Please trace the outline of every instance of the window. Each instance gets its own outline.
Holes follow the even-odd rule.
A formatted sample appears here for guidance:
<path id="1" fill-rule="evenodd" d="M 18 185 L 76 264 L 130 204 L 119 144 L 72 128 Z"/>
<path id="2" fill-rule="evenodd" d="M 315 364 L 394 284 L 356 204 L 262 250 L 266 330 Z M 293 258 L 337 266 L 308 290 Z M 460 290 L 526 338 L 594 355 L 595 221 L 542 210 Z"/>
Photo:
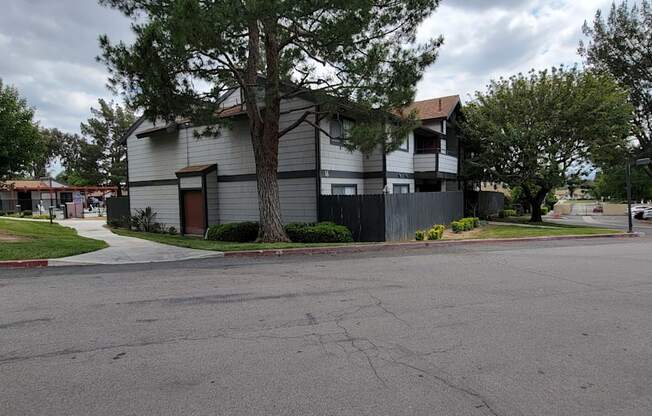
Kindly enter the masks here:
<path id="1" fill-rule="evenodd" d="M 343 146 L 344 138 L 348 137 L 348 134 L 353 124 L 352 120 L 346 119 L 342 119 L 338 114 L 331 119 L 329 128 L 330 142 L 333 145 Z"/>
<path id="2" fill-rule="evenodd" d="M 357 185 L 355 184 L 332 184 L 331 187 L 331 194 L 334 195 L 357 195 Z"/>
<path id="3" fill-rule="evenodd" d="M 405 152 L 409 152 L 409 136 L 405 138 L 405 139 L 400 145 L 398 149 Z"/>
<path id="4" fill-rule="evenodd" d="M 394 184 L 393 187 L 393 193 L 396 194 L 408 194 L 410 191 L 410 185 L 408 184 Z"/>

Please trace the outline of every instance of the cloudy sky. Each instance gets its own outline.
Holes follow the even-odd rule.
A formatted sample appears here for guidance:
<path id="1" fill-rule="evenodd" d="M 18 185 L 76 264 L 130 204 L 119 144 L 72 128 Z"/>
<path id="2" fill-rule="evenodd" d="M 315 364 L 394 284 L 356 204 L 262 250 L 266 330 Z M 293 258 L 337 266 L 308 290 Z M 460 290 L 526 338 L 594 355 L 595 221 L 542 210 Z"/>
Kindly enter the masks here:
<path id="1" fill-rule="evenodd" d="M 578 61 L 576 52 L 584 19 L 591 19 L 597 9 L 607 7 L 612 0 L 442 0 L 440 8 L 420 29 L 420 38 L 444 34 L 445 42 L 438 60 L 419 85 L 417 99 L 423 99 L 439 95 L 460 94 L 466 100 L 476 89 L 483 89 L 489 79 L 533 68 L 539 69 L 563 63 L 572 64 Z M 80 122 L 88 118 L 90 108 L 100 97 L 113 98 L 105 87 L 106 73 L 102 65 L 94 61 L 99 52 L 97 37 L 104 32 L 114 39 L 131 40 L 128 20 L 117 12 L 98 5 L 95 0 L 3 0 L 0 21 L 0 77 L 6 83 L 15 85 L 37 111 L 37 116 L 42 125 L 78 133 Z"/>

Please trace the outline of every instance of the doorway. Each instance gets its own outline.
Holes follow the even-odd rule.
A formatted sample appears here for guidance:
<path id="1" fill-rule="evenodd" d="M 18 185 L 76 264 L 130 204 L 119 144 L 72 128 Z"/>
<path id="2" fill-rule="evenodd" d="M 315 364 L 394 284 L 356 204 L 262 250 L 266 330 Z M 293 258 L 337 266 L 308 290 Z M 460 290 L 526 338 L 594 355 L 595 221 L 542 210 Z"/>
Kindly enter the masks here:
<path id="1" fill-rule="evenodd" d="M 206 228 L 206 221 L 205 204 L 203 192 L 199 190 L 190 190 L 186 191 L 183 191 L 183 234 L 203 235 Z"/>

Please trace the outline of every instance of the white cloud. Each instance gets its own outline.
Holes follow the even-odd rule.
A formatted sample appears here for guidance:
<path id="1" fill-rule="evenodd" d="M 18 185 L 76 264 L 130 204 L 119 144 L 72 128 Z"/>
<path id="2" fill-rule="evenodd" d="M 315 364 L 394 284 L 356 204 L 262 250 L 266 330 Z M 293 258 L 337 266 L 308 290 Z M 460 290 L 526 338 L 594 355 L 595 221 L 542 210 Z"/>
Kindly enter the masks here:
<path id="1" fill-rule="evenodd" d="M 418 99 L 440 95 L 459 94 L 466 98 L 476 90 L 483 89 L 490 79 L 523 71 L 579 62 L 576 52 L 584 20 L 591 20 L 596 10 L 608 6 L 612 0 L 443 0 L 435 14 L 422 25 L 419 34 L 420 40 L 443 33 L 445 40 L 439 59 L 428 71 L 418 87 Z M 113 39 L 131 39 L 128 20 L 116 11 L 99 6 L 95 0 L 3 0 L 3 10 L 0 17 L 0 75 L 5 83 L 14 84 L 37 110 L 37 116 L 45 126 L 78 133 L 79 123 L 89 117 L 89 108 L 99 97 L 112 98 L 105 87 L 106 70 L 94 60 L 99 51 L 97 37 L 105 32 Z"/>
<path id="2" fill-rule="evenodd" d="M 451 0 L 443 2 L 440 8 L 420 29 L 419 38 L 424 39 L 443 34 L 445 43 L 440 52 L 440 58 L 427 72 L 418 88 L 417 99 L 424 99 L 439 95 L 459 94 L 467 101 L 476 90 L 484 90 L 489 80 L 533 69 L 540 70 L 554 66 L 579 64 L 581 60 L 577 53 L 578 44 L 582 37 L 581 28 L 585 20 L 591 21 L 597 9 L 604 9 L 611 4 L 611 0 L 511 0 L 491 1 L 469 0 Z"/>

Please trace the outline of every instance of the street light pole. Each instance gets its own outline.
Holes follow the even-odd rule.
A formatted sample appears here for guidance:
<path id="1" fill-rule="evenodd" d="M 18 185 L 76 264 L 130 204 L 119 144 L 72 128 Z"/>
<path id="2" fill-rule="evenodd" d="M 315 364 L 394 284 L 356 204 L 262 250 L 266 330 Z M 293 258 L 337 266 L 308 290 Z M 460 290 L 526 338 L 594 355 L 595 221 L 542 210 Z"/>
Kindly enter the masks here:
<path id="1" fill-rule="evenodd" d="M 627 199 L 628 213 L 628 233 L 632 234 L 633 230 L 632 208 L 631 205 L 631 162 L 628 156 L 627 162 L 626 173 Z"/>
<path id="2" fill-rule="evenodd" d="M 628 216 L 628 233 L 633 233 L 633 222 L 631 206 L 631 169 L 632 163 L 630 157 L 627 158 L 626 177 L 627 194 Z M 643 159 L 638 159 L 633 163 L 637 166 L 647 166 L 652 164 L 652 159 L 648 158 L 641 158 Z"/>

